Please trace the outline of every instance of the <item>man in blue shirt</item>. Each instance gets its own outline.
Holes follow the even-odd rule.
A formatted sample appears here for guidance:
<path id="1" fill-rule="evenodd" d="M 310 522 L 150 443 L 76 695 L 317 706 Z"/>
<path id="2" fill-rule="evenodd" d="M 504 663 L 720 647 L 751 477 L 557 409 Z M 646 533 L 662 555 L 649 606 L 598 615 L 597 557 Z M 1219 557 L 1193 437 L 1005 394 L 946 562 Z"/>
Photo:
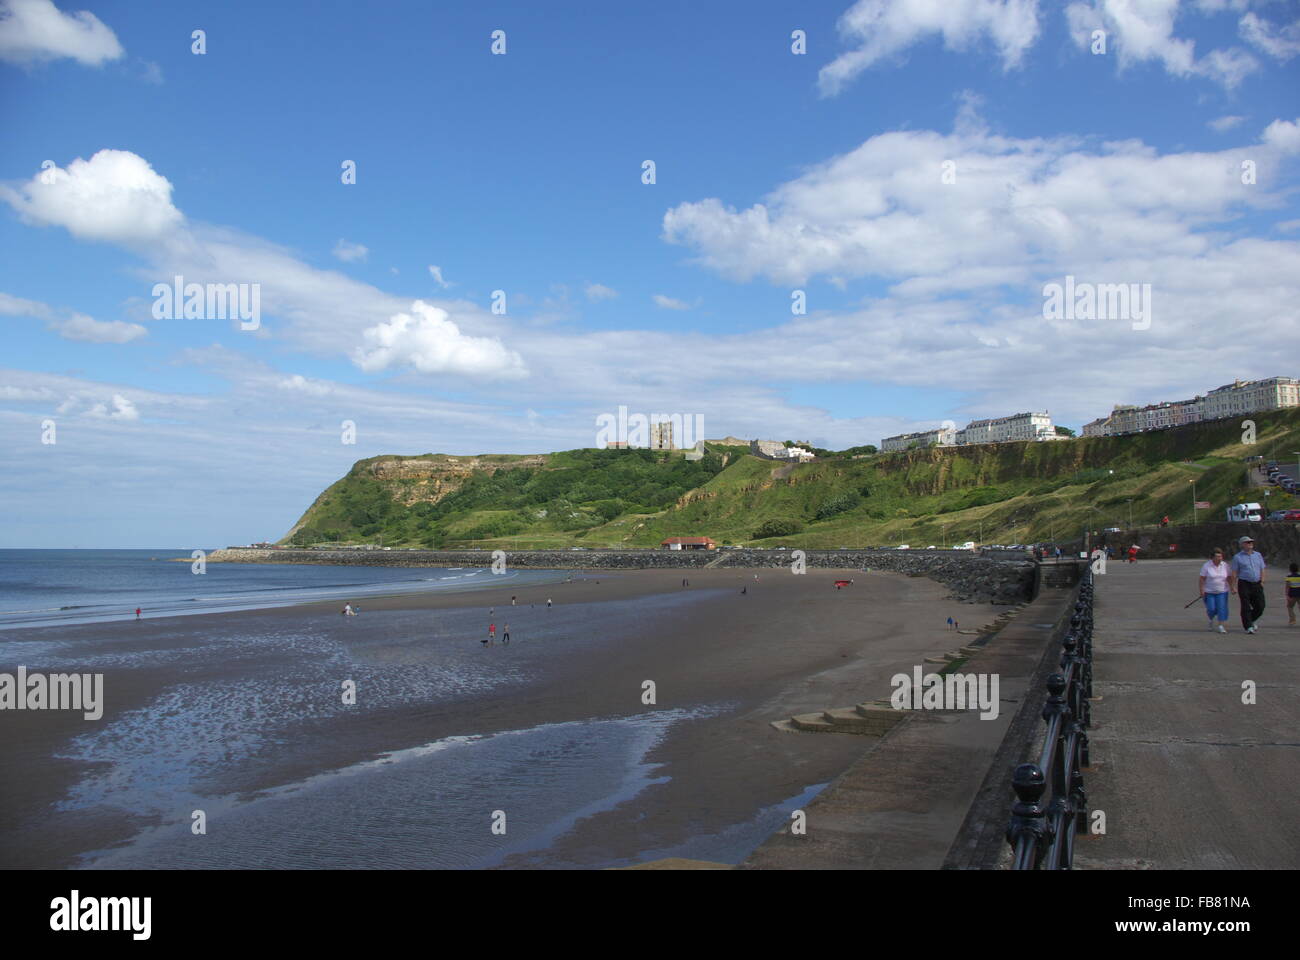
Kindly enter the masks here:
<path id="1" fill-rule="evenodd" d="M 1239 596 L 1242 624 L 1247 633 L 1256 633 L 1255 622 L 1261 617 L 1265 607 L 1264 584 L 1266 564 L 1262 556 L 1255 551 L 1253 538 L 1245 535 L 1239 539 L 1239 551 L 1230 562 L 1231 578 L 1235 583 L 1235 591 Z"/>

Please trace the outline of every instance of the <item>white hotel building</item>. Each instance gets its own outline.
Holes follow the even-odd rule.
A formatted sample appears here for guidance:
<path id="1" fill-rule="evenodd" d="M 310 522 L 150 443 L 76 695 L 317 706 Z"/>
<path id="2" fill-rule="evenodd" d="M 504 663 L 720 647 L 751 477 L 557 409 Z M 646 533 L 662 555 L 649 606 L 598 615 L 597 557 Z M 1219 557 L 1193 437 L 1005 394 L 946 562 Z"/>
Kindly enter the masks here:
<path id="1" fill-rule="evenodd" d="M 1300 380 L 1287 377 L 1275 377 L 1256 381 L 1234 381 L 1189 400 L 1152 404 L 1145 406 L 1117 405 L 1109 416 L 1092 421 L 1083 427 L 1082 436 L 1111 436 L 1164 429 L 1202 421 L 1235 417 L 1257 412 L 1300 406 Z"/>
<path id="2" fill-rule="evenodd" d="M 881 441 L 881 449 L 885 452 L 904 450 L 914 446 L 946 446 L 1021 441 L 1038 441 L 1059 439 L 1048 413 L 1023 413 L 1005 417 L 972 421 L 963 429 L 942 428 L 886 438 Z"/>

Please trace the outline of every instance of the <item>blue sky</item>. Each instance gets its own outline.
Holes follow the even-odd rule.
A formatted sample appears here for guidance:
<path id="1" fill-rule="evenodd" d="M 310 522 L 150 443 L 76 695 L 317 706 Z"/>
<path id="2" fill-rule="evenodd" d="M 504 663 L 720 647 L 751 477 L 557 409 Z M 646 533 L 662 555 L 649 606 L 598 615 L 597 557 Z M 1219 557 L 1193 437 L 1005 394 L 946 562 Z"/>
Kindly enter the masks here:
<path id="1" fill-rule="evenodd" d="M 593 445 L 596 415 L 618 409 L 703 415 L 708 436 L 799 438 L 838 448 L 933 424 L 1042 408 L 1074 428 L 1118 403 L 1182 398 L 1234 378 L 1298 374 L 1300 219 L 1295 198 L 1300 137 L 1300 10 L 1288 0 L 1116 0 L 660 4 L 178 3 L 0 0 L 0 109 L 7 148 L 0 155 L 0 321 L 7 335 L 0 363 L 1 546 L 212 546 L 280 536 L 320 490 L 358 458 L 384 453 L 534 452 Z M 1043 319 L 1043 286 L 1069 274 L 1093 283 L 1151 283 L 1153 321 Z M 227 319 L 155 319 L 153 287 L 180 272 L 189 282 L 259 284 L 261 326 L 252 332 Z M 793 290 L 806 292 L 807 314 L 791 314 Z M 339 181 L 343 161 L 356 161 L 356 183 Z M 506 314 L 491 312 L 492 291 L 506 292 Z M 356 444 L 341 443 L 342 421 L 356 423 Z M 793 30 L 806 32 L 806 54 L 791 52 Z M 505 55 L 490 52 L 496 29 L 506 31 Z M 193 54 L 191 32 L 202 29 L 207 52 Z M 642 183 L 644 160 L 655 161 L 656 183 Z"/>

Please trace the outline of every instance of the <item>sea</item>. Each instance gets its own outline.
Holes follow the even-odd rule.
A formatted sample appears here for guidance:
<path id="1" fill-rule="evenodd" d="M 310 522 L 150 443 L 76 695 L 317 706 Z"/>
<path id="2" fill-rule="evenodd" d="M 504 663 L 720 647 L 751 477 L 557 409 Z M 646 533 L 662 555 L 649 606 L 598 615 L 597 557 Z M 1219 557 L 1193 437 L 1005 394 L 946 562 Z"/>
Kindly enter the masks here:
<path id="1" fill-rule="evenodd" d="M 147 618 L 255 609 L 333 600 L 341 604 L 369 597 L 470 589 L 551 582 L 561 574 L 550 570 L 508 570 L 499 576 L 484 568 L 408 568 L 381 566 L 214 563 L 197 565 L 191 549 L 110 549 L 0 549 L 0 632 L 27 627 L 79 624 L 134 619 L 138 607 Z"/>

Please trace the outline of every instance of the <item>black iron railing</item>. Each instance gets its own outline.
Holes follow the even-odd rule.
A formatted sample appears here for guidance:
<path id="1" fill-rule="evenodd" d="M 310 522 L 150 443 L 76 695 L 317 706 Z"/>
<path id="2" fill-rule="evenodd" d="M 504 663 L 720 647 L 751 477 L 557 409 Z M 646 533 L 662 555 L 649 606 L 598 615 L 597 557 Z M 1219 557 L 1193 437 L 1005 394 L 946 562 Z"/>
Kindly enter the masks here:
<path id="1" fill-rule="evenodd" d="M 1090 724 L 1090 700 L 1092 696 L 1093 572 L 1085 567 L 1075 610 L 1062 643 L 1061 672 L 1049 675 L 1046 685 L 1049 693 L 1042 715 L 1047 724 L 1047 734 L 1038 762 L 1021 764 L 1013 770 L 1013 788 L 1016 794 L 1006 835 L 1013 852 L 1012 869 L 1071 869 L 1075 835 L 1088 832 L 1087 801 L 1083 786 L 1082 769 L 1089 765 L 1087 731 Z"/>

